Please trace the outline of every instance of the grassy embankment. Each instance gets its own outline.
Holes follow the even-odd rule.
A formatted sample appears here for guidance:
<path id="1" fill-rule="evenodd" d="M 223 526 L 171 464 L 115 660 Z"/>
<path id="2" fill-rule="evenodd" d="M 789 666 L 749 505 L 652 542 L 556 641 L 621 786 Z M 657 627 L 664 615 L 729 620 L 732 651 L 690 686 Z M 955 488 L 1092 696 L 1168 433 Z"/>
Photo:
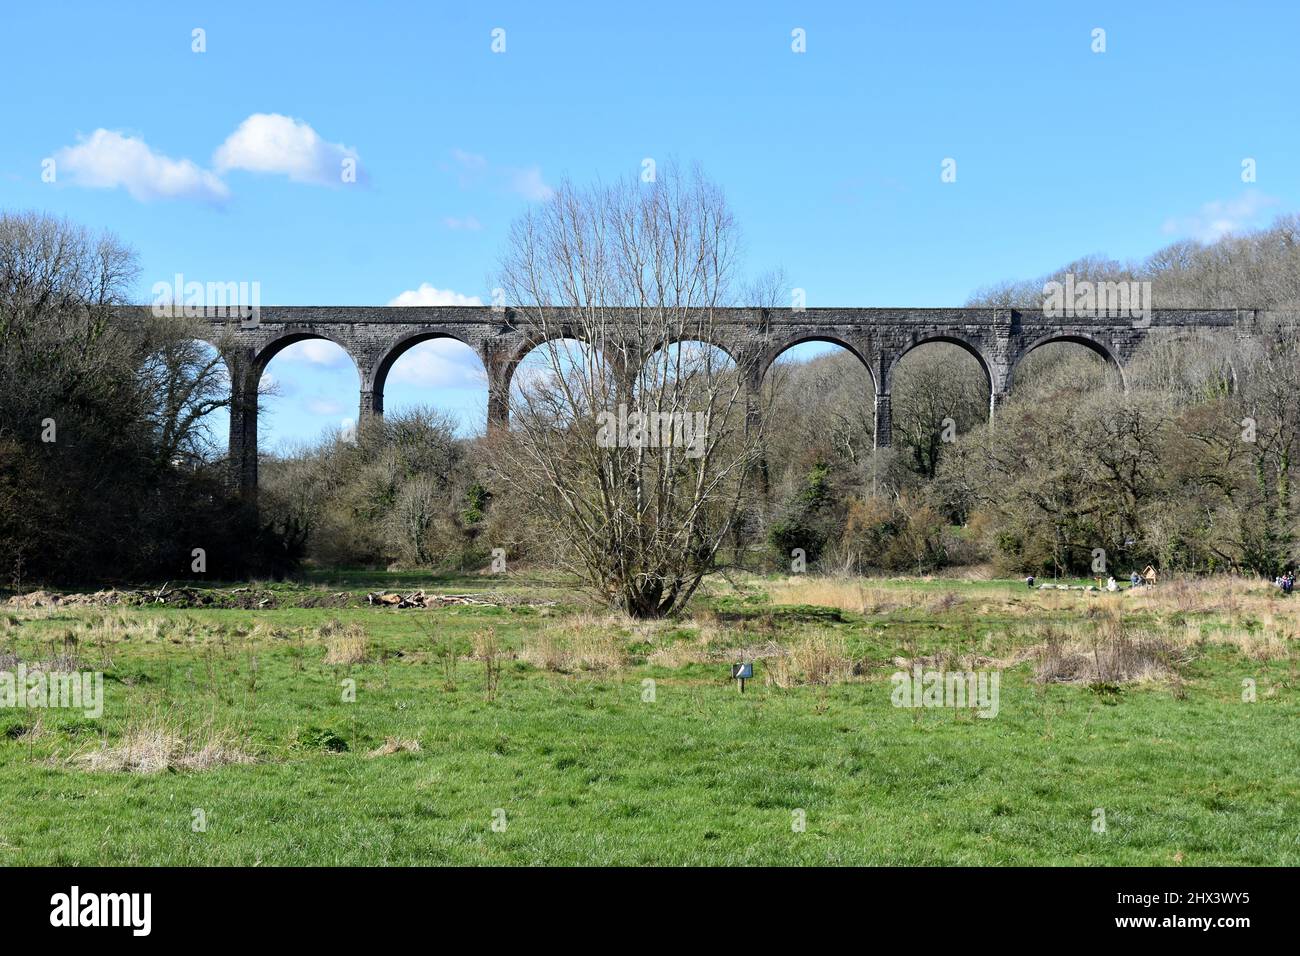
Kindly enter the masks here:
<path id="1" fill-rule="evenodd" d="M 277 607 L 264 609 L 86 608 L 0 609 L 0 662 L 62 659 L 105 674 L 104 716 L 97 720 L 67 710 L 0 709 L 0 864 L 820 864 L 1300 864 L 1300 740 L 1296 733 L 1299 652 L 1294 605 L 1261 582 L 1172 582 L 1144 595 L 1033 591 L 1013 582 L 751 580 L 739 589 L 720 584 L 683 620 L 642 624 L 587 610 L 556 582 L 359 574 L 318 577 L 307 589 L 277 588 Z M 890 674 L 914 660 L 936 668 L 1001 671 L 999 713 L 990 720 L 953 708 L 911 710 L 892 707 Z M 348 591 L 347 604 L 382 584 L 437 593 L 489 591 L 497 605 L 404 610 L 286 606 Z M 727 678 L 730 661 L 754 658 L 756 676 L 742 696 Z M 1257 701 L 1243 702 L 1243 680 L 1255 681 Z M 1093 832 L 1097 807 L 1105 812 L 1106 832 Z"/>

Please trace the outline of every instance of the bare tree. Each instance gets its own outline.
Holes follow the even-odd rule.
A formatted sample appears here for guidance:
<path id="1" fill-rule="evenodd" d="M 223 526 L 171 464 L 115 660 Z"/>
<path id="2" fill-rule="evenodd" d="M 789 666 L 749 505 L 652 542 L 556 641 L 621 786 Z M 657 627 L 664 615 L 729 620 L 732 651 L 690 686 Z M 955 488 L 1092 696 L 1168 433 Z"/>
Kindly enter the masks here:
<path id="1" fill-rule="evenodd" d="M 209 427 L 212 413 L 231 404 L 229 373 L 218 349 L 202 341 L 197 319 L 159 317 L 149 325 L 143 350 L 147 353 L 140 367 L 141 384 L 152 401 L 145 407 L 155 430 L 159 464 L 195 464 L 215 459 L 217 446 Z M 267 394 L 270 386 L 262 385 L 258 394 Z"/>
<path id="2" fill-rule="evenodd" d="M 113 309 L 122 302 L 138 271 L 134 254 L 110 234 L 98 235 L 65 220 L 33 213 L 0 213 L 0 396 L 0 440 L 20 432 L 64 406 L 125 408 L 134 406 L 133 383 L 119 372 L 131 365 L 135 339 L 113 323 Z"/>
<path id="3" fill-rule="evenodd" d="M 761 424 L 749 412 L 748 369 L 738 368 L 710 344 L 717 309 L 727 304 L 736 266 L 736 229 L 722 193 L 697 171 L 687 176 L 670 167 L 651 185 L 631 180 L 584 189 L 565 183 L 551 200 L 516 221 L 503 259 L 500 283 L 512 307 L 542 330 L 541 369 L 519 371 L 511 398 L 511 428 L 494 436 L 496 482 L 519 502 L 553 546 L 558 564 L 582 577 L 603 599 L 637 617 L 660 617 L 683 607 L 715 565 L 716 554 L 743 500 L 746 477 L 759 456 Z"/>

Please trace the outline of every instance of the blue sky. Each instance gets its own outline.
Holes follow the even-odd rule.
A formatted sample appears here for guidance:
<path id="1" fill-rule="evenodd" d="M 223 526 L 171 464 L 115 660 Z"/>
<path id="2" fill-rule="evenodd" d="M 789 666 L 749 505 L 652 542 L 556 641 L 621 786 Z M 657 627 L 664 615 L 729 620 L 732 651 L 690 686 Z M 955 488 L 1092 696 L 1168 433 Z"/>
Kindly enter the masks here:
<path id="1" fill-rule="evenodd" d="M 140 300 L 176 273 L 198 281 L 258 281 L 264 304 L 369 304 L 485 300 L 510 220 L 566 175 L 580 181 L 638 173 L 643 159 L 698 161 L 726 190 L 742 227 L 752 271 L 781 266 L 812 306 L 956 306 L 983 283 L 1037 275 L 1086 253 L 1140 257 L 1177 238 L 1260 225 L 1300 205 L 1300 129 L 1294 92 L 1300 11 L 1285 2 L 767 3 L 655 4 L 240 3 L 4 4 L 0 11 L 7 74 L 0 95 L 7 135 L 0 137 L 0 207 L 49 211 L 116 232 L 140 252 Z M 281 352 L 269 369 L 282 391 L 262 421 L 263 446 L 309 439 L 355 414 L 357 377 L 349 362 L 319 343 Z M 400 361 L 386 397 L 389 410 L 420 400 L 480 422 L 486 394 L 476 360 L 450 346 L 427 345 Z M 347 159 L 356 161 L 357 183 L 337 181 Z M 1244 158 L 1256 160 L 1257 182 L 1241 182 Z M 795 28 L 806 30 L 806 53 L 791 51 Z M 956 182 L 940 181 L 947 158 L 956 160 Z M 55 158 L 55 182 L 42 181 L 42 161 Z M 206 52 L 192 52 L 195 28 L 205 30 Z M 491 50 L 496 28 L 505 30 L 505 53 Z M 1105 30 L 1105 53 L 1092 52 L 1096 28 Z"/>

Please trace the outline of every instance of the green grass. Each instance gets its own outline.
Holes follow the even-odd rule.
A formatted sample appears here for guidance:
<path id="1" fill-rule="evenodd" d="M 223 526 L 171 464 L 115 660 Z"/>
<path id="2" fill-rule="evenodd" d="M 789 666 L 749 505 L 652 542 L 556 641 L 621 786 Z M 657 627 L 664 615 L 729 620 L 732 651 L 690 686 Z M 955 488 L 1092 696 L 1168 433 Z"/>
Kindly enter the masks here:
<path id="1" fill-rule="evenodd" d="M 474 634 L 491 625 L 513 650 L 541 628 L 565 625 L 573 611 L 522 606 L 411 611 L 297 608 L 266 610 L 79 609 L 38 615 L 1 611 L 0 650 L 38 658 L 80 627 L 78 657 L 106 673 L 104 719 L 63 711 L 43 711 L 44 734 L 21 739 L 36 712 L 0 709 L 0 865 L 405 864 L 1300 864 L 1300 742 L 1296 735 L 1294 660 L 1250 661 L 1231 646 L 1208 645 L 1185 669 L 1183 692 L 1163 683 L 1127 685 L 1117 694 L 1033 682 L 1029 663 L 1003 672 L 999 715 L 988 721 L 952 709 L 907 710 L 891 707 L 889 676 L 906 643 L 919 651 L 1002 653 L 1020 645 L 1036 616 L 1024 587 L 941 582 L 963 600 L 942 612 L 914 606 L 868 617 L 820 608 L 774 608 L 759 594 L 710 597 L 722 646 L 794 642 L 813 628 L 841 636 L 866 673 L 848 683 L 780 689 L 764 684 L 765 661 L 741 696 L 721 662 L 659 667 L 646 662 L 650 649 L 693 638 L 690 621 L 620 632 L 631 661 L 623 670 L 561 674 L 506 659 L 496 701 L 486 700 L 484 665 L 462 658 L 449 682 L 436 646 L 468 648 Z M 232 727 L 259 757 L 257 764 L 148 775 L 90 771 L 72 759 L 159 711 L 191 726 Z M 312 630 L 333 619 L 361 622 L 372 635 L 369 663 L 330 667 Z M 368 757 L 388 736 L 419 740 L 420 752 Z M 978 614 L 979 603 L 1002 593 L 1018 603 L 1001 612 Z M 86 628 L 107 617 L 120 632 L 101 645 Z M 339 588 L 379 586 L 360 576 L 314 582 Z M 1258 703 L 1241 702 L 1244 677 L 1258 681 Z M 1085 596 L 1076 611 L 1051 611 L 1057 617 L 1086 621 Z M 341 681 L 356 680 L 357 702 L 344 703 Z M 191 831 L 195 807 L 207 814 L 207 832 Z M 1094 808 L 1105 809 L 1106 833 L 1092 832 Z M 330 737 L 347 742 L 346 752 L 329 752 L 320 743 Z M 505 830 L 492 829 L 496 810 L 505 810 Z M 643 701 L 647 680 L 654 680 L 654 702 Z M 807 830 L 791 828 L 801 809 Z"/>

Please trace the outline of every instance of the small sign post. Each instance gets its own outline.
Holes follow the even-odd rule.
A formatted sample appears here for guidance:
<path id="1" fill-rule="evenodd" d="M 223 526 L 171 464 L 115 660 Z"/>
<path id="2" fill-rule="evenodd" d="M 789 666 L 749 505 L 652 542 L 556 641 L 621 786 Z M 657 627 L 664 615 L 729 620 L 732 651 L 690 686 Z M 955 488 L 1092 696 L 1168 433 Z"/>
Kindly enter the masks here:
<path id="1" fill-rule="evenodd" d="M 745 680 L 753 678 L 753 667 L 752 663 L 738 663 L 732 665 L 732 678 L 737 680 L 738 684 L 738 691 L 744 694 Z"/>

